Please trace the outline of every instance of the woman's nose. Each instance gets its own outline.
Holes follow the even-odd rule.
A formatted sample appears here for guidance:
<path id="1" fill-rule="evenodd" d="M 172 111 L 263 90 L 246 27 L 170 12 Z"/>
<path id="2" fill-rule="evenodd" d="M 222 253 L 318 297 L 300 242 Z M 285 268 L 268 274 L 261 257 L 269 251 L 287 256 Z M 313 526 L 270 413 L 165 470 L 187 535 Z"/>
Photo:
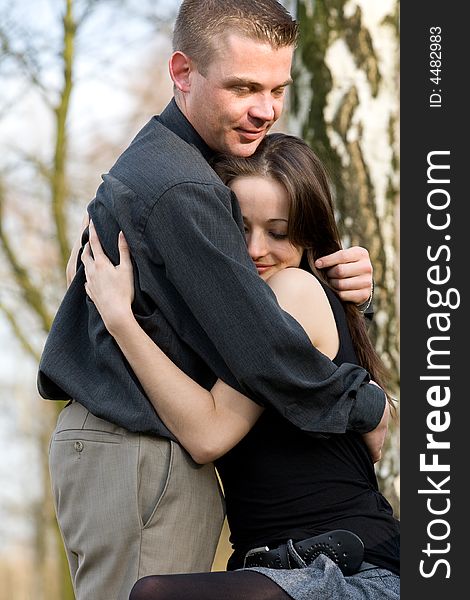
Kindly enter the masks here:
<path id="1" fill-rule="evenodd" d="M 251 258 L 255 260 L 264 256 L 267 254 L 266 240 L 264 235 L 261 233 L 251 233 L 247 235 L 247 241 L 248 251 Z"/>

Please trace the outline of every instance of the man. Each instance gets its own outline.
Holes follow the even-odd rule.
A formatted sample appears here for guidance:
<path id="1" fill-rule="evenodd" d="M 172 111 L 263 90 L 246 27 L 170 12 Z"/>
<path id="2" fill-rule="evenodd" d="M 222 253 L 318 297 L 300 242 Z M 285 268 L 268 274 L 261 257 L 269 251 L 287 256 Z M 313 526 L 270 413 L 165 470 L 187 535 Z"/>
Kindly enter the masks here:
<path id="1" fill-rule="evenodd" d="M 358 366 L 344 365 L 339 369 L 313 348 L 300 326 L 278 307 L 247 254 L 239 208 L 235 196 L 224 186 L 207 163 L 216 151 L 250 156 L 281 113 L 285 91 L 291 80 L 290 72 L 298 25 L 276 0 L 185 0 L 181 5 L 174 31 L 174 51 L 169 64 L 176 96 L 161 115 L 150 120 L 111 169 L 88 208 L 106 253 L 118 262 L 117 237 L 120 229 L 125 233 L 135 264 L 135 298 L 133 309 L 142 326 L 179 367 L 200 384 L 210 389 L 217 376 L 262 404 L 269 404 L 300 428 L 315 433 L 341 432 L 349 428 L 368 434 L 374 452 L 378 453 L 387 415 L 383 391 L 368 383 L 368 374 Z M 147 574 L 210 570 L 224 514 L 222 500 L 212 466 L 195 465 L 159 419 L 85 293 L 83 269 L 80 265 L 55 318 L 39 367 L 38 386 L 43 398 L 74 400 L 61 413 L 51 444 L 50 467 L 58 519 L 67 551 L 77 600 L 125 600 L 135 580 Z M 356 302 L 367 300 L 371 283 L 369 262 L 356 248 L 346 254 L 346 290 Z"/>

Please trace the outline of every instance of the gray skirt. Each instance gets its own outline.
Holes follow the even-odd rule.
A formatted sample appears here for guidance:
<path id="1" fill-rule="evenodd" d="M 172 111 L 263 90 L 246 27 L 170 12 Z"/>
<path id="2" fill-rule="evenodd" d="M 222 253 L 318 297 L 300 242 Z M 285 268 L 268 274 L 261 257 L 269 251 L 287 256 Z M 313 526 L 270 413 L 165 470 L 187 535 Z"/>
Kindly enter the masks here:
<path id="1" fill-rule="evenodd" d="M 361 571 L 351 576 L 345 576 L 333 561 L 324 555 L 319 555 L 312 564 L 305 568 L 288 570 L 284 569 L 272 569 L 261 567 L 255 567 L 247 569 L 258 572 L 268 577 L 286 592 L 294 600 L 396 600 L 400 598 L 400 577 L 385 569 L 374 567 Z"/>

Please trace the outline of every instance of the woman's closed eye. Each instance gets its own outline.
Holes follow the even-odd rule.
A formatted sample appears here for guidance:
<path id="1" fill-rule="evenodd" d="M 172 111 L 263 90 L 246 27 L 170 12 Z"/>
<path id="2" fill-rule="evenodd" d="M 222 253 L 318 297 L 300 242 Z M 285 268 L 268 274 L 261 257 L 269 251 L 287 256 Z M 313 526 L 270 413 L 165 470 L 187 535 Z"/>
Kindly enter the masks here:
<path id="1" fill-rule="evenodd" d="M 287 239 L 288 235 L 289 234 L 281 232 L 273 231 L 269 231 L 268 234 L 270 236 L 274 239 L 277 240 L 283 240 Z M 245 225 L 244 228 L 244 233 L 249 236 L 250 231 L 249 227 Z"/>
<path id="2" fill-rule="evenodd" d="M 283 233 L 271 231 L 271 232 L 268 233 L 275 239 L 278 240 L 282 240 L 287 239 L 287 233 Z"/>

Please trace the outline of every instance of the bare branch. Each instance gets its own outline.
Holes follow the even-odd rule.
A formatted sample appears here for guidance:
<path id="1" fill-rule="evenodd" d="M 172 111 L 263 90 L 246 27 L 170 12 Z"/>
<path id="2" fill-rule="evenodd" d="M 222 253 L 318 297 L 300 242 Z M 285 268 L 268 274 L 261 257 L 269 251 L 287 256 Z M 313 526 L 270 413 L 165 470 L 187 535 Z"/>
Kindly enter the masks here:
<path id="1" fill-rule="evenodd" d="M 77 28 L 82 26 L 87 19 L 92 15 L 93 11 L 100 0 L 88 0 L 82 12 L 76 20 Z"/>
<path id="2" fill-rule="evenodd" d="M 20 65 L 25 73 L 27 78 L 32 85 L 37 89 L 46 105 L 50 108 L 52 108 L 52 104 L 50 98 L 50 90 L 42 83 L 40 76 L 40 69 L 36 62 L 33 49 L 29 49 L 20 52 L 14 49 L 8 36 L 4 30 L 0 29 L 0 44 L 1 54 L 8 56 Z M 27 38 L 27 34 L 25 34 L 25 41 Z"/>
<path id="3" fill-rule="evenodd" d="M 21 328 L 16 317 L 13 312 L 2 303 L 0 301 L 0 309 L 4 314 L 9 322 L 12 328 L 16 338 L 19 340 L 25 351 L 33 357 L 38 363 L 40 358 L 40 353 L 33 348 L 28 339 L 26 335 Z"/>
<path id="4" fill-rule="evenodd" d="M 52 178 L 52 171 L 50 166 L 49 166 L 42 160 L 37 156 L 31 153 L 21 149 L 15 149 L 15 152 L 18 157 L 19 161 L 22 161 L 27 164 L 33 166 L 39 175 L 50 185 Z"/>
<path id="5" fill-rule="evenodd" d="M 14 96 L 5 101 L 4 102 L 2 98 L 2 104 L 0 107 L 0 120 L 4 119 L 11 116 L 11 112 L 19 103 L 23 99 L 27 92 L 29 88 L 29 82 L 25 81 L 23 85 L 14 95 Z M 3 72 L 2 77 L 4 83 L 6 83 L 6 78 Z"/>
<path id="6" fill-rule="evenodd" d="M 12 247 L 8 236 L 3 227 L 3 218 L 4 196 L 3 189 L 0 184 L 0 244 L 3 248 L 7 260 L 12 270 L 16 282 L 26 303 L 38 316 L 42 325 L 43 330 L 48 333 L 52 323 L 52 318 L 44 304 L 43 298 L 40 292 L 34 285 L 26 269 L 20 263 Z"/>

